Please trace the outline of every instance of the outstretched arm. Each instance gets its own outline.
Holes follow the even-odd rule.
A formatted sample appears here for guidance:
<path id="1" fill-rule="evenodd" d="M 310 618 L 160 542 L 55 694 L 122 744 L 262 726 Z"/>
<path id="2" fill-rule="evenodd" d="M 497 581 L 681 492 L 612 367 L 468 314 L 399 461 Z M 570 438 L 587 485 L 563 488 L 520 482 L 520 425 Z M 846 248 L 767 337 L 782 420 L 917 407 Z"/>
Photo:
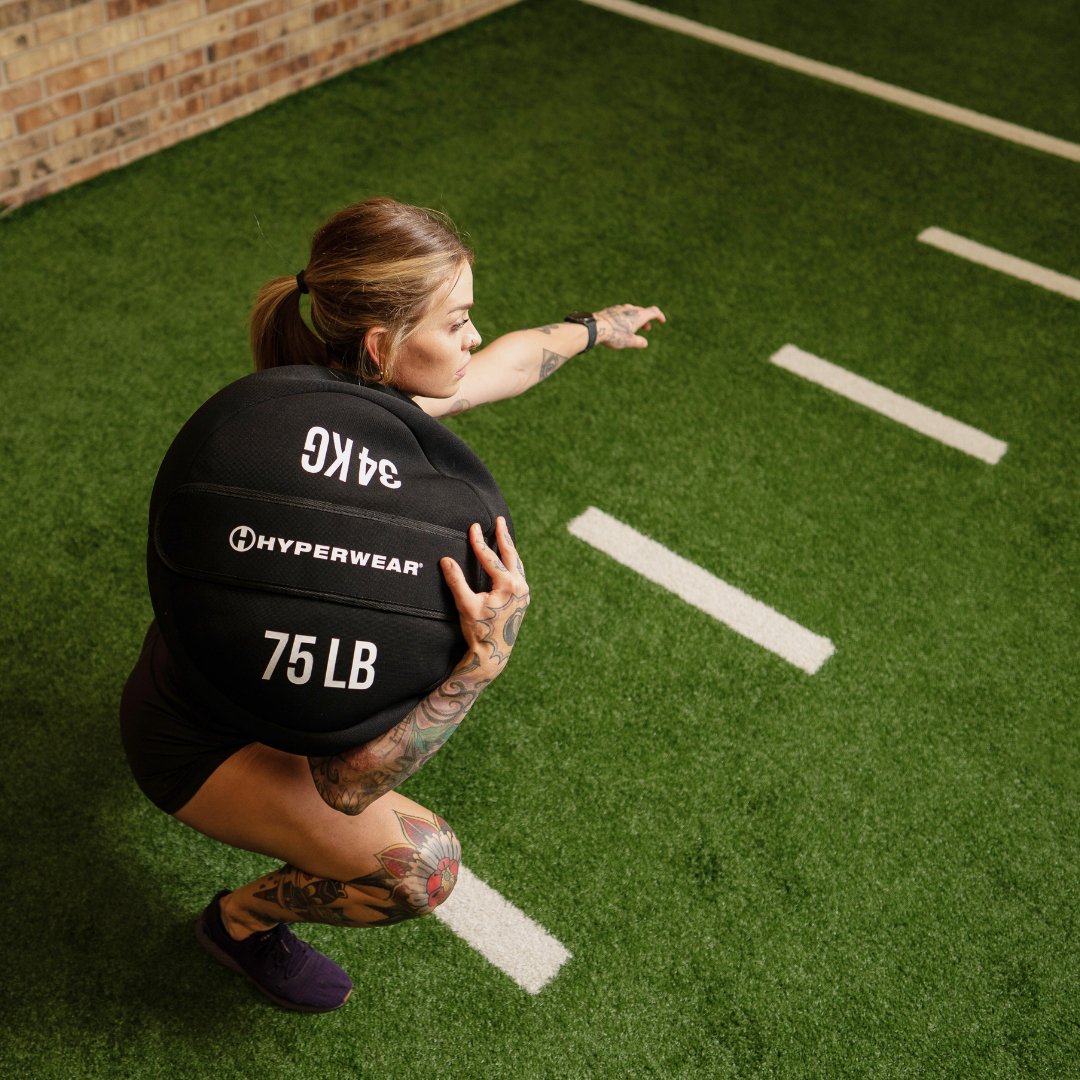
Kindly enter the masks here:
<path id="1" fill-rule="evenodd" d="M 588 337 L 586 328 L 576 323 L 560 322 L 537 328 L 512 332 L 496 339 L 491 345 L 474 354 L 454 396 L 446 399 L 417 397 L 416 401 L 424 411 L 433 416 L 453 415 L 475 406 L 517 396 L 550 376 L 569 359 L 586 348 Z M 594 313 L 597 323 L 597 343 L 613 348 L 644 348 L 649 344 L 642 332 L 650 330 L 653 321 L 666 322 L 665 316 L 658 307 L 641 307 L 627 304 L 613 306 Z"/>
<path id="2" fill-rule="evenodd" d="M 490 593 L 473 593 L 459 565 L 451 558 L 442 559 L 441 567 L 456 602 L 468 649 L 464 657 L 445 681 L 407 714 L 393 729 L 366 744 L 333 756 L 309 758 L 309 766 L 319 794 L 327 804 L 345 814 L 358 815 L 375 800 L 410 777 L 450 738 L 481 692 L 505 667 L 529 602 L 529 592 L 523 568 L 504 520 L 499 518 L 496 528 L 498 554 L 486 544 L 478 524 L 470 528 L 470 540 L 479 560 L 493 582 Z"/>

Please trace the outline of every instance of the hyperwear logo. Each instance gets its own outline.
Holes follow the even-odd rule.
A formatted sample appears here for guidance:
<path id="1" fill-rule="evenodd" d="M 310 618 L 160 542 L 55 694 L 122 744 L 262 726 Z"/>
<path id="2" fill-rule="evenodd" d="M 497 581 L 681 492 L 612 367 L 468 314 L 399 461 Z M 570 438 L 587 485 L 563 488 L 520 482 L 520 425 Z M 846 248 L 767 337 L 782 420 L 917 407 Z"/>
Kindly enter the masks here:
<path id="1" fill-rule="evenodd" d="M 244 553 L 250 550 L 256 544 L 256 533 L 250 526 L 244 525 L 238 525 L 231 532 L 229 536 L 229 544 L 236 551 L 240 553 Z"/>
<path id="2" fill-rule="evenodd" d="M 256 548 L 262 551 L 301 556 L 305 555 L 321 560 L 416 576 L 424 566 L 423 562 L 360 550 L 314 543 L 308 541 L 257 534 L 253 528 L 247 525 L 237 525 L 230 532 L 228 538 L 229 546 L 238 553 L 247 553 Z"/>

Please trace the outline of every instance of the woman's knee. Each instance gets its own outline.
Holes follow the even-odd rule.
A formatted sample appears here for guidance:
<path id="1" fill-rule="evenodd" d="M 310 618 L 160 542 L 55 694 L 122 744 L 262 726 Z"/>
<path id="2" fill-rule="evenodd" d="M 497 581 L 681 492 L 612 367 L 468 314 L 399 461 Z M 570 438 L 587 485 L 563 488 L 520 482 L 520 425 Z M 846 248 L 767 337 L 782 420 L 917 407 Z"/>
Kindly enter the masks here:
<path id="1" fill-rule="evenodd" d="M 372 910 L 372 922 L 387 924 L 430 914 L 448 898 L 456 884 L 460 868 L 461 853 L 458 838 L 446 821 L 436 814 L 394 811 L 400 830 L 400 839 L 376 852 L 377 869 L 350 879 L 344 884 L 360 893 L 358 901 Z"/>

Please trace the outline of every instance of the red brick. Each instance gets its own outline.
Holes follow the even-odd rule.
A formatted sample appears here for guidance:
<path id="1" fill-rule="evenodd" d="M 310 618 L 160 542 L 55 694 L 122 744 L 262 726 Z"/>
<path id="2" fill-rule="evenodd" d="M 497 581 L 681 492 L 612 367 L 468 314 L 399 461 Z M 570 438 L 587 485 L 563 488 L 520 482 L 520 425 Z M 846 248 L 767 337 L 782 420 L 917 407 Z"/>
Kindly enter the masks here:
<path id="1" fill-rule="evenodd" d="M 59 98 L 55 98 L 19 113 L 16 118 L 16 125 L 20 134 L 25 134 L 45 125 L 72 115 L 81 108 L 81 98 L 77 92 Z"/>
<path id="2" fill-rule="evenodd" d="M 286 47 L 284 43 L 278 42 L 263 49 L 245 54 L 236 61 L 236 74 L 239 75 L 270 66 L 282 60 L 286 54 Z"/>
<path id="3" fill-rule="evenodd" d="M 22 107 L 33 103 L 42 97 L 41 81 L 33 81 L 20 84 L 0 93 L 0 112 L 10 113 Z"/>
<path id="4" fill-rule="evenodd" d="M 167 83 L 127 97 L 121 100 L 118 104 L 119 115 L 121 120 L 127 120 L 132 117 L 146 113 L 164 102 L 168 102 L 175 99 L 177 91 L 174 83 Z"/>
<path id="5" fill-rule="evenodd" d="M 203 133 L 211 129 L 216 126 L 213 118 L 204 116 L 197 116 L 181 125 L 179 129 L 181 139 L 190 138 Z"/>
<path id="6" fill-rule="evenodd" d="M 149 68 L 146 74 L 150 85 L 190 72 L 201 66 L 204 61 L 204 51 L 200 49 L 195 49 L 188 52 L 174 56 Z"/>
<path id="7" fill-rule="evenodd" d="M 69 0 L 30 0 L 30 19 L 35 20 L 42 17 L 62 11 L 71 6 L 73 6 Z"/>
<path id="8" fill-rule="evenodd" d="M 8 81 L 14 83 L 55 68 L 71 61 L 75 58 L 74 49 L 70 41 L 58 41 L 50 45 L 15 55 L 6 60 L 4 65 Z"/>
<path id="9" fill-rule="evenodd" d="M 61 186 L 60 180 L 56 177 L 49 177 L 25 189 L 21 194 L 20 202 L 25 203 L 39 199 L 59 189 Z"/>
<path id="10" fill-rule="evenodd" d="M 207 46 L 207 52 L 208 58 L 211 63 L 225 59 L 240 53 L 249 51 L 257 47 L 259 43 L 259 34 L 257 30 L 248 30 L 228 40 L 213 43 Z"/>
<path id="11" fill-rule="evenodd" d="M 93 137 L 90 141 L 90 152 L 95 155 L 102 153 L 120 144 L 131 142 L 143 136 L 149 132 L 149 121 L 145 118 L 138 118 L 127 123 L 118 125 L 110 131 Z"/>
<path id="12" fill-rule="evenodd" d="M 208 91 L 206 97 L 207 105 L 212 108 L 233 100 L 244 93 L 244 85 L 242 81 L 237 80 L 231 82 L 220 84 Z"/>
<path id="13" fill-rule="evenodd" d="M 199 47 L 205 47 L 226 37 L 231 31 L 231 21 L 227 15 L 220 15 L 215 18 L 205 18 L 197 20 L 177 32 L 176 39 L 179 48 L 183 50 Z"/>
<path id="14" fill-rule="evenodd" d="M 4 65 L 9 84 L 0 94 L 0 190 L 13 192 L 5 201 L 25 201 L 200 133 L 345 70 L 430 37 L 506 4 L 507 0 L 69 0 L 0 0 L 0 39 L 12 46 Z M 179 52 L 163 55 L 158 50 L 168 39 Z M 29 134 L 13 135 L 11 120 Z"/>
<path id="15" fill-rule="evenodd" d="M 204 89 L 210 82 L 209 72 L 205 69 L 181 79 L 180 78 L 178 89 L 181 97 L 187 97 L 197 93 Z"/>
<path id="16" fill-rule="evenodd" d="M 348 42 L 340 39 L 339 40 L 315 50 L 311 55 L 311 63 L 317 66 L 332 60 L 344 54 L 348 47 Z"/>
<path id="17" fill-rule="evenodd" d="M 135 72 L 128 75 L 122 76 L 100 85 L 92 87 L 83 92 L 87 107 L 96 107 L 117 98 L 144 88 L 146 84 L 145 74 L 139 72 Z"/>
<path id="18" fill-rule="evenodd" d="M 204 111 L 206 107 L 205 97 L 200 94 L 187 97 L 175 104 L 172 109 L 172 116 L 175 121 L 188 118 Z"/>
<path id="19" fill-rule="evenodd" d="M 143 30 L 146 36 L 169 33 L 181 25 L 185 25 L 203 16 L 201 0 L 182 0 L 182 2 L 174 3 L 163 9 L 153 9 L 141 15 Z"/>
<path id="20" fill-rule="evenodd" d="M 96 157 L 80 165 L 66 169 L 63 174 L 64 185 L 73 185 L 92 178 L 119 166 L 121 162 L 119 151 L 114 151 L 99 157 Z"/>
<path id="21" fill-rule="evenodd" d="M 88 32 L 78 37 L 77 45 L 80 56 L 86 57 L 109 52 L 123 45 L 136 41 L 140 35 L 137 20 L 131 19 L 120 19 L 106 24 L 102 28 Z"/>
<path id="22" fill-rule="evenodd" d="M 97 5 L 84 4 L 54 15 L 36 19 L 34 24 L 39 45 L 46 45 L 62 39 L 73 37 L 103 25 L 106 20 L 106 14 L 104 8 Z"/>
<path id="23" fill-rule="evenodd" d="M 30 166 L 30 177 L 34 180 L 41 180 L 54 174 L 61 165 L 59 158 L 55 153 L 47 154 L 42 155 L 34 160 Z"/>
<path id="24" fill-rule="evenodd" d="M 127 162 L 173 145 L 180 139 L 179 129 L 171 128 L 152 135 L 137 145 L 130 145 L 120 148 L 122 159 Z"/>
<path id="25" fill-rule="evenodd" d="M 168 37 L 160 37 L 147 41 L 141 41 L 128 48 L 115 50 L 112 55 L 113 69 L 119 74 L 134 70 L 143 70 L 155 62 L 163 62 L 173 53 L 173 46 Z"/>
<path id="26" fill-rule="evenodd" d="M 51 132 L 54 145 L 59 146 L 82 136 L 109 126 L 116 121 L 115 110 L 111 105 L 72 118 L 56 125 Z"/>
<path id="27" fill-rule="evenodd" d="M 443 14 L 445 6 L 440 0 L 436 0 L 424 7 L 420 7 L 408 13 L 406 17 L 406 25 L 412 28 L 417 28 L 424 24 L 435 20 Z M 426 40 L 430 35 L 430 31 L 422 34 L 418 40 Z"/>
<path id="28" fill-rule="evenodd" d="M 0 30 L 30 22 L 31 17 L 29 0 L 17 0 L 17 2 L 0 5 Z"/>
<path id="29" fill-rule="evenodd" d="M 97 59 L 85 62 L 59 71 L 47 76 L 46 81 L 46 89 L 49 94 L 61 93 L 66 90 L 105 78 L 110 72 L 110 63 L 108 57 L 102 57 Z"/>
<path id="30" fill-rule="evenodd" d="M 50 141 L 48 133 L 39 131 L 28 136 L 13 139 L 0 145 L 0 164 L 14 164 L 41 153 L 47 149 Z"/>
<path id="31" fill-rule="evenodd" d="M 268 2 L 242 8 L 234 15 L 234 22 L 237 29 L 242 29 L 248 26 L 282 14 L 285 10 L 284 0 L 268 0 Z"/>
<path id="32" fill-rule="evenodd" d="M 30 26 L 0 33 L 0 59 L 26 52 L 35 47 L 38 43 L 34 27 Z"/>

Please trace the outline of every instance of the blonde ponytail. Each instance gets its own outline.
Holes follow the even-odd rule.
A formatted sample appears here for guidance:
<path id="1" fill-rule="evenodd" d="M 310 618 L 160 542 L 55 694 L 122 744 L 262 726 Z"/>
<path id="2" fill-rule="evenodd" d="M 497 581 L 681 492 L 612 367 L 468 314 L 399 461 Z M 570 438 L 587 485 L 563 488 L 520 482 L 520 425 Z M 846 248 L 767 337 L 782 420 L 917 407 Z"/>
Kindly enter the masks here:
<path id="1" fill-rule="evenodd" d="M 256 367 L 260 370 L 290 364 L 312 364 L 325 363 L 325 347 L 303 320 L 300 308 L 300 292 L 295 277 L 280 277 L 266 283 L 258 293 L 250 315 L 249 328 L 251 345 Z"/>
<path id="2" fill-rule="evenodd" d="M 308 265 L 302 270 L 302 279 L 310 296 L 311 328 L 303 319 L 300 306 L 301 289 L 297 277 L 279 277 L 265 284 L 257 296 L 250 316 L 250 338 L 256 368 L 262 369 L 290 364 L 318 364 L 340 368 L 369 382 L 393 383 L 395 359 L 405 341 L 413 333 L 442 287 L 451 285 L 463 265 L 474 257 L 449 220 L 439 213 L 376 197 L 339 211 L 314 234 Z M 362 345 L 367 331 L 375 327 L 384 329 L 378 365 Z"/>

